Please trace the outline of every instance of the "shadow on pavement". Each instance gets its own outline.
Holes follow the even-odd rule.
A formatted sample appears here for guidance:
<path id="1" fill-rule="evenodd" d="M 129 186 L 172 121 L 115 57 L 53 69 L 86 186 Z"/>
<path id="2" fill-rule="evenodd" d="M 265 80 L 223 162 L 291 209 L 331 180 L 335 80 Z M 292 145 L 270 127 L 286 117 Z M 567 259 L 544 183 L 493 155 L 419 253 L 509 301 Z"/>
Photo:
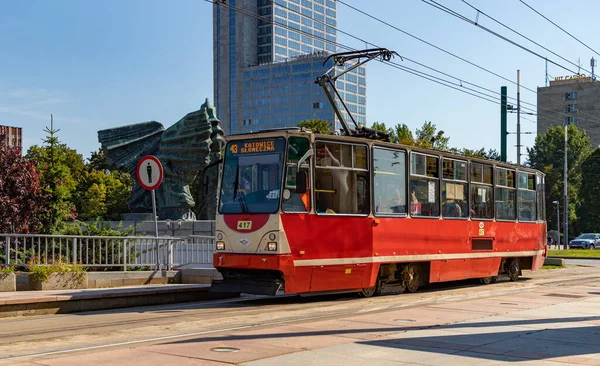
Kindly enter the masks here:
<path id="1" fill-rule="evenodd" d="M 580 322 L 600 322 L 600 316 L 542 319 L 463 323 L 435 326 L 376 327 L 364 329 L 356 329 L 320 330 L 303 332 L 213 336 L 206 336 L 164 344 L 199 344 L 207 342 L 230 342 L 234 345 L 236 341 L 325 336 L 340 336 L 364 333 L 382 333 L 380 337 L 386 336 L 386 339 L 362 340 L 356 339 L 356 344 L 426 352 L 434 354 L 454 354 L 487 360 L 522 361 L 523 358 L 536 360 L 558 357 L 569 357 L 600 353 L 600 343 L 596 341 L 600 335 L 600 325 L 576 326 Z M 446 331 L 444 335 L 408 337 L 406 332 L 416 330 Z M 516 330 L 499 331 L 498 328 L 507 327 L 541 325 L 548 324 L 548 328 L 541 327 Z M 478 332 L 460 333 L 461 328 L 477 328 Z M 574 326 L 562 328 L 552 328 L 553 325 L 569 323 Z M 481 332 L 488 327 L 494 327 L 488 332 Z M 395 339 L 393 333 L 401 333 Z"/>

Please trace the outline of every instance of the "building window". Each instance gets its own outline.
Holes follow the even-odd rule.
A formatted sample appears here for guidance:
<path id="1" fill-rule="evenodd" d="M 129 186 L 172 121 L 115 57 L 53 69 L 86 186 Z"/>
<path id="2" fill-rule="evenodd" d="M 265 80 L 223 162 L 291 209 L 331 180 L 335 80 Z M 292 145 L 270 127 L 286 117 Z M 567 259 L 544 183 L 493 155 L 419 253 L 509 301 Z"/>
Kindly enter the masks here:
<path id="1" fill-rule="evenodd" d="M 323 109 L 323 103 L 321 102 L 314 102 L 313 105 L 313 109 Z"/>
<path id="2" fill-rule="evenodd" d="M 578 99 L 578 96 L 576 91 L 571 92 L 565 93 L 564 100 L 566 101 L 570 100 L 574 100 Z"/>
<path id="3" fill-rule="evenodd" d="M 578 105 L 576 104 L 567 104 L 565 107 L 565 113 L 577 113 L 578 111 Z"/>
<path id="4" fill-rule="evenodd" d="M 577 124 L 578 122 L 579 121 L 575 118 L 571 116 L 567 117 L 565 117 L 565 124 Z"/>

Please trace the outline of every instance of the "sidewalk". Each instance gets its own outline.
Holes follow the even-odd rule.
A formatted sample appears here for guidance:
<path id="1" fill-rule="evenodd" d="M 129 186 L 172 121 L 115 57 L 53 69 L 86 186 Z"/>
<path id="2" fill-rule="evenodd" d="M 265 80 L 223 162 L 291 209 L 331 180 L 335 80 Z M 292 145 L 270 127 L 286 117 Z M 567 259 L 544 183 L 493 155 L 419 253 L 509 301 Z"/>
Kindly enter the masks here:
<path id="1" fill-rule="evenodd" d="M 542 365 L 600 365 L 600 281 L 576 285 L 528 289 L 524 291 L 460 301 L 449 301 L 383 311 L 375 309 L 349 316 L 293 322 L 283 322 L 279 325 L 215 332 L 211 331 L 182 339 L 164 340 L 158 344 L 134 344 L 111 349 L 41 358 L 21 365 L 130 365 L 166 364 L 189 365 L 224 365 L 238 364 L 250 366 L 309 365 L 345 366 L 360 365 L 500 365 L 508 364 Z"/>
<path id="2" fill-rule="evenodd" d="M 232 297 L 228 294 L 217 294 L 208 292 L 210 285 L 202 284 L 178 284 L 176 285 L 146 285 L 142 286 L 96 289 L 41 291 L 0 292 L 0 318 L 30 315 L 56 314 L 129 307 L 157 305 L 173 303 L 209 300 Z"/>

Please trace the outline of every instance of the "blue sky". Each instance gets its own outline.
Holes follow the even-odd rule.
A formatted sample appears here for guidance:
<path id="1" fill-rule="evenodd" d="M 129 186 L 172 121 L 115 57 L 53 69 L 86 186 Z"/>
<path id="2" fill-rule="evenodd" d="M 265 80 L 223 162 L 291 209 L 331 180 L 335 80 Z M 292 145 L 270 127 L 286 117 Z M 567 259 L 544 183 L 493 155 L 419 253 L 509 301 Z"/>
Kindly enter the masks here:
<path id="1" fill-rule="evenodd" d="M 212 5 L 202 0 L 160 1 L 156 0 L 96 1 L 57 0 L 53 1 L 31 0 L 27 1 L 3 1 L 0 7 L 0 124 L 24 127 L 24 149 L 34 144 L 40 144 L 52 113 L 62 141 L 87 157 L 99 147 L 96 132 L 101 129 L 156 119 L 168 127 L 190 111 L 197 110 L 207 97 L 213 99 L 212 63 Z M 414 129 L 431 120 L 450 137 L 450 146 L 499 149 L 499 106 L 373 61 L 367 68 L 367 117 L 369 124 L 375 121 L 385 122 L 389 126 L 404 122 Z M 515 81 L 517 69 L 521 70 L 521 84 L 533 89 L 545 83 L 545 62 L 475 27 L 417 0 L 377 0 L 371 1 L 345 0 L 346 2 L 432 43 Z M 364 16 L 338 3 L 338 28 L 374 44 L 391 49 L 402 55 L 470 82 L 498 91 L 502 85 L 508 85 L 509 96 L 516 97 L 516 86 L 477 69 Z M 596 55 L 527 8 L 517 0 L 498 1 L 468 0 L 471 4 L 573 62 L 581 58 L 582 67 L 589 70 L 589 58 Z M 525 0 L 531 5 L 596 50 L 600 50 L 593 32 L 600 6 L 596 1 L 580 0 L 575 8 L 557 0 Z M 507 31 L 480 15 L 479 22 L 565 65 L 565 62 Z M 477 13 L 459 0 L 438 0 L 442 4 L 473 19 Z M 357 49 L 366 47 L 362 43 L 339 33 L 338 42 Z M 516 135 L 508 137 L 509 160 L 516 161 Z M 535 116 L 524 116 L 532 121 L 522 120 L 522 131 L 536 131 Z M 521 89 L 522 100 L 536 104 L 536 94 Z M 568 76 L 570 72 L 549 65 L 549 75 Z M 516 131 L 516 114 L 509 114 L 508 131 Z M 522 144 L 532 146 L 536 135 L 522 135 Z M 409 62 L 396 59 L 402 65 L 431 72 Z"/>

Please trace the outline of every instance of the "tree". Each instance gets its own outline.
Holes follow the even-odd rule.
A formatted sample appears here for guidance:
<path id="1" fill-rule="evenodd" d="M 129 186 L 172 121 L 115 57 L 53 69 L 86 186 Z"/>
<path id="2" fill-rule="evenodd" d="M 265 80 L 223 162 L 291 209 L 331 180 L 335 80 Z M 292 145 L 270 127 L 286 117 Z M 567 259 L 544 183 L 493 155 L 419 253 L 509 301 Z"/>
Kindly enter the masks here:
<path id="1" fill-rule="evenodd" d="M 374 122 L 372 126 L 370 128 L 374 130 L 375 130 L 388 134 L 390 133 L 390 131 L 383 122 Z"/>
<path id="2" fill-rule="evenodd" d="M 597 232 L 599 228 L 600 218 L 600 207 L 597 202 L 600 202 L 600 186 L 598 183 L 600 176 L 600 149 L 595 149 L 591 155 L 582 163 L 581 186 L 580 194 L 581 198 L 581 204 L 577 212 L 579 220 L 576 225 L 578 232 Z"/>
<path id="3" fill-rule="evenodd" d="M 76 181 L 73 177 L 71 168 L 75 174 L 80 174 L 82 170 L 82 166 L 77 160 L 83 158 L 73 150 L 66 147 L 66 145 L 61 143 L 56 135 L 58 131 L 53 128 L 53 122 L 51 122 L 51 128 L 47 127 L 43 130 L 49 134 L 44 141 L 45 145 L 40 147 L 36 145 L 32 146 L 28 151 L 26 157 L 35 163 L 36 167 L 41 175 L 40 183 L 43 190 L 48 197 L 46 204 L 47 208 L 46 213 L 42 218 L 44 233 L 54 233 L 65 221 L 74 220 L 77 216 L 76 208 L 72 201 L 72 193 L 76 186 Z"/>
<path id="4" fill-rule="evenodd" d="M 496 150 L 491 148 L 486 152 L 485 148 L 481 148 L 477 150 L 474 150 L 466 148 L 460 149 L 456 148 L 452 148 L 448 151 L 458 154 L 471 157 L 475 157 L 484 159 L 500 161 L 501 159 L 500 153 Z"/>
<path id="5" fill-rule="evenodd" d="M 414 137 L 412 132 L 406 124 L 397 124 L 391 131 L 390 135 L 391 141 L 396 143 L 414 146 L 415 142 Z"/>
<path id="6" fill-rule="evenodd" d="M 537 136 L 533 147 L 527 149 L 529 157 L 527 164 L 532 167 L 545 173 L 546 203 L 556 201 L 563 202 L 564 177 L 563 173 L 564 161 L 564 127 L 556 126 L 549 128 L 547 132 Z M 593 150 L 590 140 L 584 131 L 571 124 L 568 128 L 568 199 L 569 203 L 568 207 L 570 232 L 573 233 L 572 226 L 578 219 L 578 214 L 583 199 L 579 193 L 582 187 L 582 166 Z M 556 227 L 554 215 L 548 215 L 547 219 L 550 227 Z"/>
<path id="7" fill-rule="evenodd" d="M 110 168 L 107 161 L 104 151 L 100 148 L 97 152 L 91 152 L 91 157 L 88 159 L 90 168 L 93 169 L 100 171 L 108 171 Z"/>
<path id="8" fill-rule="evenodd" d="M 41 227 L 42 223 L 40 219 L 44 212 L 44 208 L 41 204 L 46 199 L 40 186 L 40 176 L 33 162 L 21 157 L 17 149 L 7 145 L 5 135 L 0 135 L 0 233 L 36 233 Z"/>
<path id="9" fill-rule="evenodd" d="M 105 220 L 120 220 L 120 214 L 128 212 L 127 199 L 131 191 L 133 184 L 133 180 L 129 174 L 116 170 L 112 171 L 94 170 L 89 163 L 87 169 L 77 186 L 77 193 L 75 201 L 79 218 L 83 221 L 90 221 L 98 219 Z"/>
<path id="10" fill-rule="evenodd" d="M 312 132 L 322 134 L 330 134 L 332 129 L 331 125 L 328 121 L 319 119 L 311 119 L 309 120 L 304 120 L 299 123 L 297 127 L 302 127 L 310 129 Z"/>
<path id="11" fill-rule="evenodd" d="M 438 131 L 436 125 L 430 121 L 426 121 L 421 128 L 416 130 L 416 138 L 415 145 L 421 147 L 432 148 L 440 150 L 448 150 L 449 137 L 443 137 L 444 131 Z"/>

